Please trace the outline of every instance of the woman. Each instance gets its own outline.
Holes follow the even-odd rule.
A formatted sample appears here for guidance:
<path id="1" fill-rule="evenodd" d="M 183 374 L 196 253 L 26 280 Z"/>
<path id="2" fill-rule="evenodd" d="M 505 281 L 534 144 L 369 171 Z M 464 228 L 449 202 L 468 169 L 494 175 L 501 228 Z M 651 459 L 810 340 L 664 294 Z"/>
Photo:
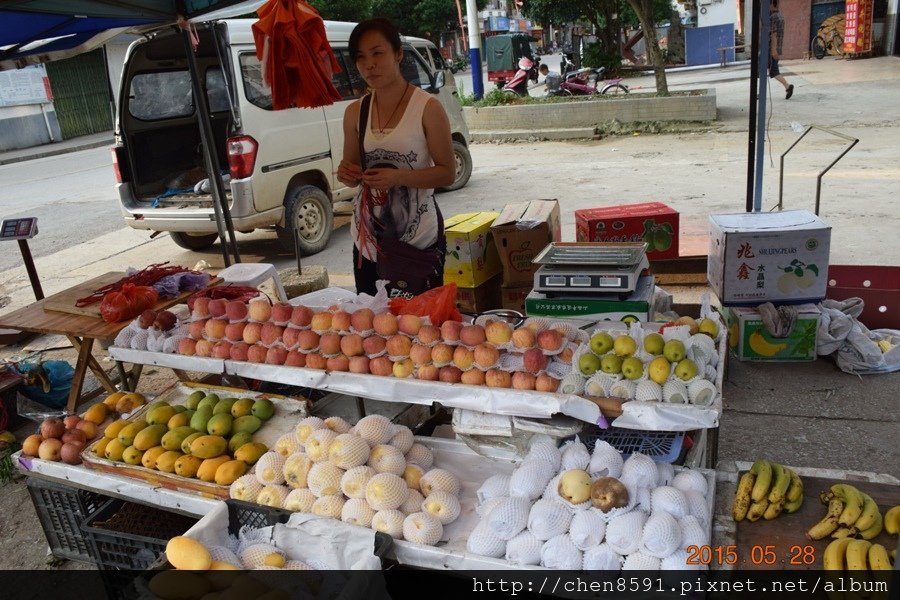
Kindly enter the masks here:
<path id="1" fill-rule="evenodd" d="M 349 40 L 349 51 L 370 90 L 369 94 L 349 105 L 344 116 L 344 153 L 337 172 L 338 180 L 350 187 L 362 186 L 355 199 L 351 231 L 354 242 L 353 262 L 357 292 L 375 294 L 377 279 L 390 279 L 389 290 L 392 295 L 414 295 L 442 284 L 444 241 L 442 217 L 434 198 L 433 188 L 450 185 L 455 180 L 455 165 L 449 121 L 439 101 L 432 95 L 407 82 L 401 72 L 402 50 L 399 32 L 387 19 L 361 21 L 354 29 Z M 361 112 L 363 120 L 363 144 L 360 140 Z M 365 156 L 359 155 L 362 144 Z"/>

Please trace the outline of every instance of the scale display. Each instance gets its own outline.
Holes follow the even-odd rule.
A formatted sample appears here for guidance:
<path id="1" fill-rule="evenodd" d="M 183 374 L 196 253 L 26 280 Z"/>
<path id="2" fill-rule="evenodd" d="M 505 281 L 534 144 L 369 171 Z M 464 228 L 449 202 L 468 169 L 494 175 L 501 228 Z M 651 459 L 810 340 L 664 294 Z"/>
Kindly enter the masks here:
<path id="1" fill-rule="evenodd" d="M 37 222 L 37 217 L 27 217 L 29 218 L 7 219 L 3 220 L 0 229 L 0 241 L 11 240 L 24 240 L 33 238 L 38 233 Z"/>

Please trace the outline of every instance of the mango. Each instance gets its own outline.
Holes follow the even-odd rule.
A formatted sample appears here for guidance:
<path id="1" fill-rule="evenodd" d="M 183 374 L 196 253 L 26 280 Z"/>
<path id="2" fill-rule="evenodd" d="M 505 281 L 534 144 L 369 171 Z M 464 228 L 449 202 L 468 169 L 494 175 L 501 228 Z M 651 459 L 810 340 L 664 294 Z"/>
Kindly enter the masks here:
<path id="1" fill-rule="evenodd" d="M 111 440 L 111 438 L 104 437 L 94 445 L 93 450 L 94 454 L 98 456 L 105 456 L 105 451 L 106 447 Z"/>
<path id="2" fill-rule="evenodd" d="M 211 435 L 217 435 L 225 437 L 231 433 L 232 423 L 233 419 L 229 411 L 225 413 L 214 414 L 207 423 L 207 432 Z"/>
<path id="3" fill-rule="evenodd" d="M 167 450 L 180 450 L 183 442 L 187 437 L 196 432 L 195 430 L 188 426 L 182 426 L 167 432 L 161 439 L 161 445 Z"/>
<path id="4" fill-rule="evenodd" d="M 274 405 L 269 399 L 261 398 L 255 401 L 251 410 L 251 414 L 263 421 L 267 420 L 273 416 L 275 411 Z"/>
<path id="5" fill-rule="evenodd" d="M 197 457 L 189 455 L 183 455 L 176 460 L 174 464 L 175 473 L 180 476 L 188 478 L 194 477 L 196 474 L 203 461 L 203 460 Z"/>
<path id="6" fill-rule="evenodd" d="M 167 402 L 163 400 L 158 400 L 148 404 L 145 410 L 145 416 L 157 408 L 163 406 L 168 406 Z"/>
<path id="7" fill-rule="evenodd" d="M 128 420 L 120 419 L 108 425 L 104 430 L 104 437 L 112 439 L 117 437 L 120 431 L 126 426 L 130 424 Z"/>
<path id="8" fill-rule="evenodd" d="M 164 406 L 160 406 L 148 411 L 146 415 L 145 419 L 149 425 L 157 424 L 166 424 L 170 418 L 176 414 L 174 408 L 165 404 Z"/>
<path id="9" fill-rule="evenodd" d="M 195 391 L 186 398 L 185 403 L 186 408 L 190 410 L 196 410 L 199 403 L 206 395 L 203 391 Z"/>
<path id="10" fill-rule="evenodd" d="M 220 400 L 219 396 L 213 393 L 208 394 L 198 403 L 197 410 L 207 405 L 210 409 L 211 412 Z"/>
<path id="11" fill-rule="evenodd" d="M 252 441 L 252 434 L 247 432 L 239 432 L 232 435 L 229 441 L 228 448 L 230 453 L 234 454 L 239 447 Z"/>
<path id="12" fill-rule="evenodd" d="M 104 450 L 104 455 L 108 460 L 115 461 L 122 461 L 123 453 L 128 446 L 123 445 L 118 438 L 114 438 L 107 443 Z"/>
<path id="13" fill-rule="evenodd" d="M 176 569 L 196 571 L 209 569 L 212 559 L 210 553 L 203 544 L 194 539 L 183 536 L 175 536 L 168 541 L 165 550 L 167 559 Z"/>
<path id="14" fill-rule="evenodd" d="M 254 433 L 261 427 L 262 423 L 260 419 L 252 415 L 247 415 L 233 420 L 232 427 L 232 432 L 237 433 L 241 432 Z"/>
<path id="15" fill-rule="evenodd" d="M 176 414 L 179 413 L 187 411 L 188 409 L 186 406 L 182 405 L 173 405 L 174 411 L 175 409 Z"/>
<path id="16" fill-rule="evenodd" d="M 123 451 L 122 460 L 127 464 L 134 465 L 141 464 L 142 454 L 143 456 L 143 451 L 138 449 L 132 445 L 127 448 Z"/>
<path id="17" fill-rule="evenodd" d="M 215 406 L 213 410 L 214 415 L 225 413 L 230 413 L 231 408 L 238 398 L 224 398 L 219 401 Z"/>
<path id="18" fill-rule="evenodd" d="M 237 478 L 243 476 L 247 471 L 248 467 L 246 463 L 240 460 L 231 460 L 220 465 L 216 471 L 215 476 L 215 482 L 219 485 L 231 485 Z"/>
<path id="19" fill-rule="evenodd" d="M 120 430 L 117 438 L 122 445 L 123 449 L 133 444 L 136 436 L 139 432 L 149 425 L 144 421 L 136 421 L 129 424 Z"/>
<path id="20" fill-rule="evenodd" d="M 234 458 L 244 462 L 249 465 L 255 464 L 263 454 L 267 452 L 268 449 L 266 445 L 258 442 L 251 442 L 241 445 L 234 453 Z"/>
<path id="21" fill-rule="evenodd" d="M 205 435 L 203 432 L 196 432 L 189 435 L 183 440 L 180 448 L 182 452 L 186 454 L 190 454 L 190 446 L 193 441 L 199 437 Z"/>
<path id="22" fill-rule="evenodd" d="M 107 417 L 109 409 L 104 403 L 99 403 L 93 405 L 86 410 L 82 416 L 82 419 L 93 423 L 99 426 Z"/>
<path id="23" fill-rule="evenodd" d="M 227 449 L 227 443 L 221 436 L 207 435 L 196 438 L 191 444 L 191 454 L 203 459 L 214 458 L 224 454 Z"/>
<path id="24" fill-rule="evenodd" d="M 119 391 L 120 392 L 115 392 L 106 397 L 103 401 L 103 404 L 107 406 L 107 409 L 114 410 L 119 400 L 126 395 L 127 392 Z"/>
<path id="25" fill-rule="evenodd" d="M 160 445 L 160 442 L 166 434 L 168 430 L 166 424 L 154 424 L 146 427 L 137 433 L 134 438 L 133 446 L 138 450 L 145 451 L 152 447 Z"/>
<path id="26" fill-rule="evenodd" d="M 146 468 L 156 470 L 156 462 L 160 455 L 161 455 L 167 451 L 161 446 L 155 446 L 147 450 L 144 453 L 141 460 L 141 464 Z"/>
<path id="27" fill-rule="evenodd" d="M 207 482 L 214 482 L 217 469 L 223 464 L 232 460 L 226 455 L 216 457 L 204 460 L 201 465 L 196 474 L 196 477 L 201 480 Z"/>
<path id="28" fill-rule="evenodd" d="M 149 580 L 148 587 L 152 594 L 164 600 L 173 600 L 187 598 L 199 598 L 209 592 L 210 584 L 205 578 L 192 572 L 172 569 L 160 571 Z"/>
<path id="29" fill-rule="evenodd" d="M 175 463 L 183 454 L 179 451 L 166 451 L 159 455 L 156 461 L 156 469 L 162 472 L 173 473 L 175 469 Z"/>
<path id="30" fill-rule="evenodd" d="M 240 398 L 231 407 L 231 414 L 236 419 L 240 417 L 250 415 L 254 401 L 250 398 Z"/>
<path id="31" fill-rule="evenodd" d="M 196 410 L 190 421 L 190 426 L 197 431 L 207 431 L 207 423 L 212 415 L 212 408 L 208 407 L 201 407 Z"/>
<path id="32" fill-rule="evenodd" d="M 167 422 L 167 426 L 170 430 L 185 426 L 189 426 L 192 417 L 195 411 L 186 411 L 178 412 L 171 417 Z"/>

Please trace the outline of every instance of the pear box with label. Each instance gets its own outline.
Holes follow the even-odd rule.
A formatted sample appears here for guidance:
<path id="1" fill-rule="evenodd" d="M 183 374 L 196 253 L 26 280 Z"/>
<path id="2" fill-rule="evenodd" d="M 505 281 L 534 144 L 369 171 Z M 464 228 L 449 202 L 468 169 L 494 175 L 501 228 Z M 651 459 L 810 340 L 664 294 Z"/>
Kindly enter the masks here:
<path id="1" fill-rule="evenodd" d="M 576 297 L 553 297 L 534 291 L 529 294 L 525 301 L 527 316 L 536 316 L 573 319 L 589 322 L 604 321 L 621 321 L 625 322 L 648 321 L 654 296 L 655 280 L 652 276 L 641 276 L 635 289 L 626 299 L 621 300 L 615 295 L 594 294 L 590 295 L 586 294 Z"/>
<path id="2" fill-rule="evenodd" d="M 534 273 L 538 267 L 531 261 L 551 242 L 560 241 L 561 237 L 560 206 L 557 200 L 535 200 L 528 202 L 519 202 L 507 204 L 491 228 L 501 264 L 503 274 L 502 285 L 507 288 L 533 285 Z"/>
<path id="3" fill-rule="evenodd" d="M 795 211 L 710 215 L 710 233 L 707 274 L 710 285 L 723 305 L 736 305 L 753 306 L 769 301 L 778 304 L 799 304 L 819 301 L 826 297 L 831 231 L 831 227 L 814 214 L 804 210 Z"/>
<path id="4" fill-rule="evenodd" d="M 733 354 L 741 361 L 768 361 L 779 362 L 812 361 L 816 359 L 816 350 L 817 334 L 821 313 L 815 304 L 803 304 L 795 307 L 798 311 L 798 317 L 792 332 L 786 338 L 776 338 L 770 335 L 764 326 L 760 314 L 755 307 L 722 307 L 722 315 L 728 329 L 728 343 Z"/>
<path id="5" fill-rule="evenodd" d="M 462 288 L 475 288 L 499 274 L 501 268 L 496 247 L 492 239 L 491 226 L 500 213 L 494 212 L 461 213 L 444 220 L 446 244 L 446 252 L 444 270 L 444 283 L 453 283 Z"/>

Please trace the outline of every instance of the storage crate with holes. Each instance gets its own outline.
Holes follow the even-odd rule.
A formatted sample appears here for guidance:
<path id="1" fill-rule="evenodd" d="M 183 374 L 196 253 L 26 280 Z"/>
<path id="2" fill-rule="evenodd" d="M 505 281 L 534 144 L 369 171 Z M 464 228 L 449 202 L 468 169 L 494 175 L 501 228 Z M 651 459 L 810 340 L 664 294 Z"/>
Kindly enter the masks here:
<path id="1" fill-rule="evenodd" d="M 604 429 L 595 426 L 585 427 L 579 437 L 591 452 L 597 440 L 606 441 L 627 458 L 632 454 L 639 453 L 646 455 L 659 462 L 673 463 L 679 458 L 684 442 L 685 434 L 681 432 L 651 431 L 641 431 L 611 427 Z"/>
<path id="2" fill-rule="evenodd" d="M 43 480 L 30 476 L 26 483 L 52 555 L 58 558 L 93 563 L 97 561 L 97 551 L 92 539 L 82 532 L 81 525 L 88 518 L 97 512 L 109 498 L 99 494 Z"/>
<path id="3" fill-rule="evenodd" d="M 830 299 L 841 300 L 853 297 L 860 297 L 864 302 L 864 309 L 858 320 L 870 329 L 888 328 L 893 329 L 900 329 L 900 266 L 872 266 L 830 265 L 828 272 L 828 283 L 826 297 Z"/>

